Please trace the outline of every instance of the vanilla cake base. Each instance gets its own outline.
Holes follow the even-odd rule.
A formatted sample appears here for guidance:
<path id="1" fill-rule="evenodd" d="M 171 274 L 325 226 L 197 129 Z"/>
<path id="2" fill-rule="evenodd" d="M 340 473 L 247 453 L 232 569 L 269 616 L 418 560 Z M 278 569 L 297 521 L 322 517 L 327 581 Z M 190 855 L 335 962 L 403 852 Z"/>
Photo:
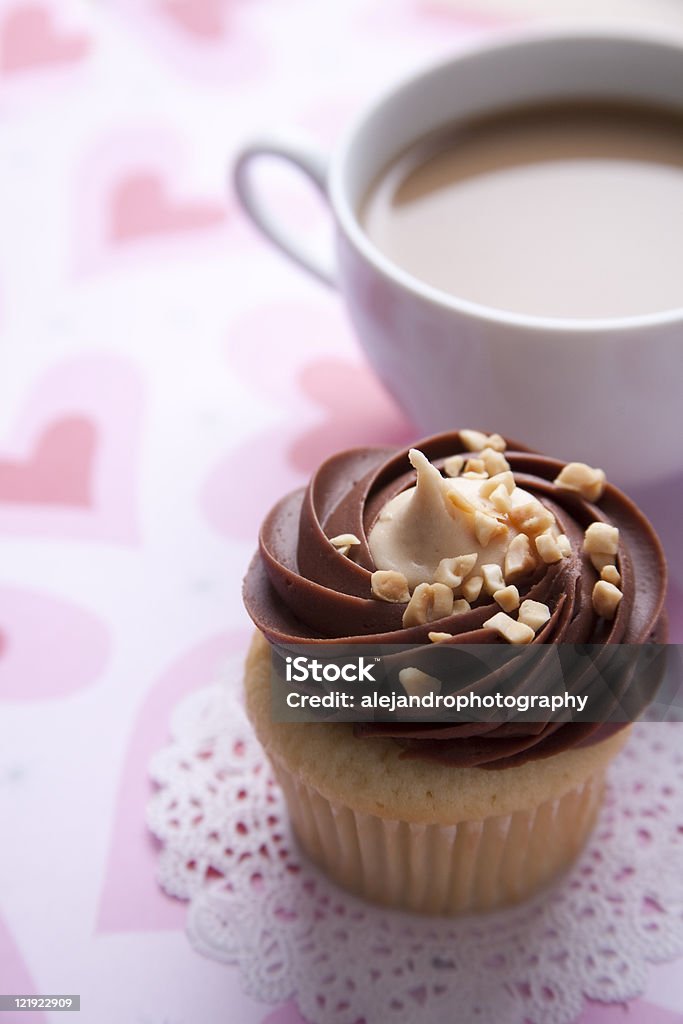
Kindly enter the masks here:
<path id="1" fill-rule="evenodd" d="M 334 881 L 369 900 L 416 912 L 445 915 L 493 909 L 528 898 L 567 869 L 581 851 L 594 824 L 601 803 L 607 766 L 627 740 L 628 728 L 599 743 L 501 770 L 453 766 L 400 756 L 402 748 L 389 737 L 357 738 L 348 723 L 276 723 L 271 720 L 270 645 L 257 631 L 247 657 L 245 676 L 246 710 L 284 792 L 296 836 L 304 850 Z"/>

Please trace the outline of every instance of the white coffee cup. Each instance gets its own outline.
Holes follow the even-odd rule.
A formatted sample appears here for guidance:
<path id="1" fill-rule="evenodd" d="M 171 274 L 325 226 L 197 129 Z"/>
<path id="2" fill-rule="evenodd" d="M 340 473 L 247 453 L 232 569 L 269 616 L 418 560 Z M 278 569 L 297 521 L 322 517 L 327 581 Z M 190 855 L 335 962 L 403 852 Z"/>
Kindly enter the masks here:
<path id="1" fill-rule="evenodd" d="M 648 34 L 643 30 L 591 29 L 545 29 L 499 38 L 412 77 L 371 106 L 344 137 L 329 163 L 313 146 L 291 139 L 260 139 L 242 148 L 234 168 L 235 191 L 254 222 L 277 246 L 319 279 L 340 289 L 367 357 L 384 383 L 424 434 L 461 426 L 495 430 L 558 457 L 602 466 L 613 480 L 630 485 L 665 478 L 683 470 L 683 308 L 650 315 L 584 320 L 520 315 L 489 308 L 438 290 L 412 276 L 376 249 L 359 222 L 356 211 L 370 184 L 396 154 L 427 132 L 464 118 L 518 103 L 578 97 L 635 100 L 683 107 L 683 40 Z M 281 157 L 303 170 L 329 201 L 336 227 L 336 260 L 327 263 L 307 252 L 293 230 L 286 229 L 258 192 L 251 172 L 255 161 L 264 156 Z"/>

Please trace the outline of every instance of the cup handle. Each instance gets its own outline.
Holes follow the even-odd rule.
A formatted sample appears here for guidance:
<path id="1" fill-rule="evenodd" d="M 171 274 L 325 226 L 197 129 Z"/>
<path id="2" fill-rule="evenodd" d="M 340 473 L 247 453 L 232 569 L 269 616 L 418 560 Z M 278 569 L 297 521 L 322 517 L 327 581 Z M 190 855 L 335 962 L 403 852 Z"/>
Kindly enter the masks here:
<path id="1" fill-rule="evenodd" d="M 251 142 L 239 150 L 233 169 L 233 182 L 236 193 L 245 211 L 258 229 L 286 255 L 311 274 L 330 287 L 335 287 L 335 273 L 331 256 L 327 261 L 322 255 L 309 252 L 300 242 L 292 231 L 282 226 L 259 196 L 251 171 L 256 160 L 263 157 L 273 157 L 285 160 L 304 172 L 327 201 L 327 160 L 314 146 L 306 142 L 289 139 L 267 138 Z"/>

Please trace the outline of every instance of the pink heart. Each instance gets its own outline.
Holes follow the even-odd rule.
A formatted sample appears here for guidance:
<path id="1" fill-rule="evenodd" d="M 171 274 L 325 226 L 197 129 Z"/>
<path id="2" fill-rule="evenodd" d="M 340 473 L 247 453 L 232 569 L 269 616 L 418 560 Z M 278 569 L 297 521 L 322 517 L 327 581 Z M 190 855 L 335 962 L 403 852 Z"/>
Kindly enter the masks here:
<path id="1" fill-rule="evenodd" d="M 168 742 L 168 726 L 171 710 L 186 693 L 216 682 L 227 655 L 245 649 L 248 635 L 245 631 L 234 631 L 203 642 L 185 654 L 166 671 L 149 692 L 143 704 L 128 746 L 114 814 L 111 844 L 98 916 L 97 931 L 102 932 L 183 928 L 187 910 L 186 903 L 165 896 L 156 880 L 157 850 L 155 839 L 145 830 L 146 805 L 151 792 L 151 783 L 147 782 L 149 759 Z"/>
<path id="2" fill-rule="evenodd" d="M 125 19 L 136 38 L 149 47 L 156 62 L 167 62 L 194 83 L 230 83 L 238 97 L 242 95 L 248 83 L 261 82 L 272 66 L 277 42 L 252 22 L 251 11 L 253 4 L 231 0 L 118 0 L 107 7 L 110 18 Z"/>
<path id="3" fill-rule="evenodd" d="M 64 600 L 41 593 L 16 588 L 2 587 L 0 591 L 0 629 L 2 633 L 0 648 L 0 699 L 17 701 L 48 699 L 66 696 L 89 685 L 99 677 L 109 657 L 110 642 L 107 627 L 92 613 Z"/>
<path id="4" fill-rule="evenodd" d="M 300 387 L 326 412 L 326 419 L 295 438 L 289 449 L 289 454 L 294 465 L 308 473 L 317 467 L 323 459 L 342 448 L 368 444 L 397 446 L 414 436 L 414 429 L 387 394 L 374 376 L 364 367 L 335 358 L 319 359 L 305 367 L 299 376 Z"/>
<path id="5" fill-rule="evenodd" d="M 292 416 L 268 430 L 251 437 L 243 444 L 231 450 L 209 475 L 203 489 L 202 502 L 207 518 L 221 533 L 253 542 L 262 519 L 276 500 L 288 491 L 300 486 L 315 468 L 328 456 L 344 448 L 367 444 L 397 446 L 414 436 L 414 429 L 398 410 L 368 369 L 360 365 L 338 359 L 319 359 L 307 366 L 298 377 L 301 389 L 312 400 L 310 413 L 299 400 Z M 251 467 L 249 487 L 244 489 L 241 501 L 236 503 L 229 482 L 242 477 L 246 467 Z M 317 404 L 322 410 L 322 416 L 314 411 Z M 268 467 L 265 473 L 258 467 Z"/>
<path id="6" fill-rule="evenodd" d="M 51 9 L 37 4 L 28 4 L 13 8 L 5 18 L 0 43 L 0 67 L 4 73 L 35 67 L 69 63 L 80 60 L 87 52 L 90 46 L 89 38 L 81 33 L 60 33 L 53 23 Z"/>
<path id="7" fill-rule="evenodd" d="M 607 1006 L 596 1002 L 588 1001 L 582 1016 L 577 1020 L 576 1024 L 642 1024 L 681 1024 L 681 1014 L 656 1005 L 646 1000 L 637 1000 L 626 1004 L 615 1004 Z"/>
<path id="8" fill-rule="evenodd" d="M 168 0 L 158 5 L 161 13 L 172 19 L 185 31 L 191 35 L 205 39 L 219 38 L 223 35 L 225 24 L 226 5 L 225 0 Z"/>
<path id="9" fill-rule="evenodd" d="M 26 994 L 36 994 L 36 986 L 7 926 L 2 917 L 0 917 L 0 987 L 3 993 Z M 21 1011 L 13 1015 L 15 1021 L 24 1018 L 41 1024 L 46 1021 L 46 1015 L 41 1011 L 35 1011 L 27 1013 Z M 8 1024 L 11 1019 L 7 1014 Z"/>
<path id="10" fill-rule="evenodd" d="M 210 472 L 202 490 L 201 502 L 208 521 L 223 535 L 255 544 L 259 527 L 264 517 L 275 501 L 304 482 L 301 472 L 288 460 L 287 447 L 289 435 L 276 428 L 250 437 L 246 442 L 228 452 Z M 243 489 L 240 500 L 236 502 L 232 482 L 241 479 L 247 465 L 251 467 L 248 486 Z M 268 467 L 266 472 L 259 467 Z"/>
<path id="11" fill-rule="evenodd" d="M 88 506 L 91 502 L 91 475 L 96 443 L 96 426 L 86 417 L 71 416 L 63 418 L 47 426 L 39 438 L 31 455 L 24 461 L 0 459 L 0 502 L 28 504 L 50 504 L 80 506 Z"/>
<path id="12" fill-rule="evenodd" d="M 314 301 L 290 300 L 258 306 L 234 321 L 228 338 L 227 355 L 231 370 L 239 375 L 249 389 L 266 400 L 279 417 L 275 425 L 250 436 L 244 443 L 229 451 L 208 477 L 203 490 L 202 501 L 206 516 L 221 533 L 253 542 L 262 519 L 277 498 L 301 484 L 323 458 L 345 447 L 357 444 L 397 444 L 415 433 L 368 368 L 358 362 L 356 347 L 337 301 Z M 227 482 L 244 476 L 245 469 L 250 469 L 249 487 L 244 489 L 241 501 L 236 503 Z"/>
<path id="13" fill-rule="evenodd" d="M 130 543 L 136 538 L 136 499 L 135 486 L 144 389 L 138 370 L 122 358 L 101 354 L 81 357 L 55 365 L 34 385 L 9 437 L 3 441 L 0 463 L 0 532 L 114 540 Z"/>
<path id="14" fill-rule="evenodd" d="M 118 182 L 113 191 L 110 208 L 110 238 L 117 243 L 146 236 L 203 229 L 222 223 L 225 218 L 225 210 L 222 205 L 204 201 L 180 202 L 169 198 L 166 185 L 157 173 L 141 171 L 130 175 Z"/>
<path id="15" fill-rule="evenodd" d="M 307 1024 L 307 1021 L 301 1015 L 295 1002 L 291 1001 L 281 1006 L 274 1011 L 270 1013 L 263 1019 L 262 1024 Z"/>

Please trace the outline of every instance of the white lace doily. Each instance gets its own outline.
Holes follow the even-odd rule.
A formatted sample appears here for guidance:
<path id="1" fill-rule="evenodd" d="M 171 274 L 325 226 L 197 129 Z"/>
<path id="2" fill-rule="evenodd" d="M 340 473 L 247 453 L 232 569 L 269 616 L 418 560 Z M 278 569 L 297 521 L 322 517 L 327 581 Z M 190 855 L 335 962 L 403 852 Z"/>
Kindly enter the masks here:
<path id="1" fill-rule="evenodd" d="M 270 1003 L 295 998 L 304 1017 L 316 1024 L 444 1024 L 501 1021 L 512 1024 L 568 1024 L 580 1014 L 585 997 L 603 1001 L 625 1001 L 642 993 L 649 963 L 683 954 L 683 724 L 640 724 L 612 768 L 606 805 L 587 849 L 575 869 L 554 888 L 527 904 L 494 914 L 450 920 L 419 917 L 372 906 L 330 884 L 299 852 L 290 832 L 282 797 L 231 685 L 203 689 L 181 703 L 173 715 L 171 744 L 154 757 L 150 771 L 158 787 L 149 806 L 149 827 L 162 843 L 158 878 L 166 893 L 189 901 L 188 932 L 194 948 L 208 956 L 238 965 L 247 994 Z"/>

